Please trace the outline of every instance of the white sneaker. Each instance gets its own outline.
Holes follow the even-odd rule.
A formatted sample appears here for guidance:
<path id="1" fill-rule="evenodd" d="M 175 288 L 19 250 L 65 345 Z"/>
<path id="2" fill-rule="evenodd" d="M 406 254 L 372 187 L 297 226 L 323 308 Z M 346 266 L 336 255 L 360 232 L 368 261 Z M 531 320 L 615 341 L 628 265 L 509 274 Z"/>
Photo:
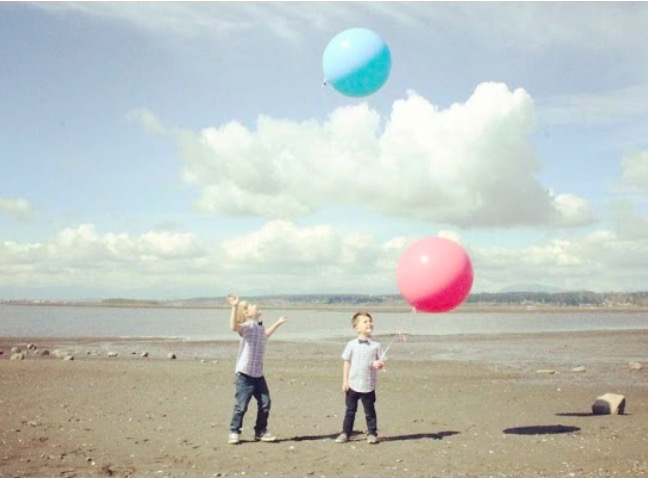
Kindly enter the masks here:
<path id="1" fill-rule="evenodd" d="M 273 442 L 277 440 L 275 436 L 271 433 L 268 431 L 266 431 L 261 434 L 255 436 L 255 441 L 269 442 Z"/>
<path id="2" fill-rule="evenodd" d="M 340 443 L 345 443 L 349 441 L 349 438 L 347 434 L 345 433 L 341 433 L 335 440 L 335 442 Z"/>
<path id="3" fill-rule="evenodd" d="M 229 444 L 239 444 L 240 442 L 240 435 L 237 433 L 233 433 L 233 432 L 229 434 L 228 441 Z"/>

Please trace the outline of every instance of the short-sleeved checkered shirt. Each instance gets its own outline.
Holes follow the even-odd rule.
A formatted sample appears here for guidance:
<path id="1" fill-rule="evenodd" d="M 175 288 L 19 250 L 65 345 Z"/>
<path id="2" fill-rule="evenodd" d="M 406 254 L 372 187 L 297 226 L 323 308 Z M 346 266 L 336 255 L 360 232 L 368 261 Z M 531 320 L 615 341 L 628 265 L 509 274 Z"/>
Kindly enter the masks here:
<path id="1" fill-rule="evenodd" d="M 373 362 L 380 359 L 382 352 L 382 348 L 379 342 L 369 339 L 366 341 L 361 341 L 357 338 L 348 342 L 342 354 L 342 359 L 350 362 L 349 377 L 349 387 L 356 392 L 367 393 L 376 389 L 377 381 L 377 371 L 373 366 Z"/>
<path id="2" fill-rule="evenodd" d="M 239 334 L 241 338 L 235 372 L 237 373 L 241 372 L 252 377 L 263 377 L 263 362 L 265 350 L 266 338 L 264 326 L 260 323 L 253 320 L 248 320 L 240 326 Z"/>

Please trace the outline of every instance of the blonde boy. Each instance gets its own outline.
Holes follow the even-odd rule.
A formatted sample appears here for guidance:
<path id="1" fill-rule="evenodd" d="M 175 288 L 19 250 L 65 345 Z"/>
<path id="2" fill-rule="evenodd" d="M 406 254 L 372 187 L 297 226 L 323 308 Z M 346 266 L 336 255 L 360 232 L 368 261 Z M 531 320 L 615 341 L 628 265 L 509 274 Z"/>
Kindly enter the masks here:
<path id="1" fill-rule="evenodd" d="M 228 441 L 231 444 L 239 444 L 244 415 L 253 396 L 257 402 L 257 413 L 255 427 L 255 441 L 271 442 L 277 440 L 267 429 L 269 414 L 271 406 L 270 393 L 263 372 L 263 364 L 266 341 L 277 329 L 281 325 L 289 319 L 281 317 L 271 326 L 266 330 L 260 320 L 261 312 L 255 304 L 250 304 L 229 293 L 227 300 L 231 307 L 230 320 L 230 330 L 239 333 L 241 340 L 235 369 L 236 375 L 236 389 L 235 402 Z"/>

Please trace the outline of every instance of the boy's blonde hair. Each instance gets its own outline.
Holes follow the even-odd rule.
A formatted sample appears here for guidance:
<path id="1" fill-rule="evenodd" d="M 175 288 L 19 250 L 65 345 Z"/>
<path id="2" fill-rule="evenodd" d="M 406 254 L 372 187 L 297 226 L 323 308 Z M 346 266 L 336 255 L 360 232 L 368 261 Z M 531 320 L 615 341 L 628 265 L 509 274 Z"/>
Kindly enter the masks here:
<path id="1" fill-rule="evenodd" d="M 362 316 L 368 317 L 373 323 L 373 319 L 370 313 L 366 311 L 362 310 L 357 312 L 353 315 L 353 316 L 351 320 L 351 324 L 353 328 L 355 328 L 358 322 L 358 318 Z"/>
<path id="2" fill-rule="evenodd" d="M 244 300 L 240 300 L 237 309 L 237 314 L 236 319 L 237 323 L 242 323 L 247 322 L 248 318 L 246 314 L 249 304 L 250 303 Z"/>

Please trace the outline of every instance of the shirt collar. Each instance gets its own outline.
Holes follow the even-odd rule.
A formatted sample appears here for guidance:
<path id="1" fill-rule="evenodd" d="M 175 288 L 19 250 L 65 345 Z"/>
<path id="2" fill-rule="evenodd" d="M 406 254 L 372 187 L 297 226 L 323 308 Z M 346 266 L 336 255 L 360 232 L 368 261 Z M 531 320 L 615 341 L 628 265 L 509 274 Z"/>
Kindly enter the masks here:
<path id="1" fill-rule="evenodd" d="M 371 338 L 365 339 L 360 339 L 359 337 L 358 342 L 358 343 L 363 344 L 370 344 L 371 340 Z"/>

